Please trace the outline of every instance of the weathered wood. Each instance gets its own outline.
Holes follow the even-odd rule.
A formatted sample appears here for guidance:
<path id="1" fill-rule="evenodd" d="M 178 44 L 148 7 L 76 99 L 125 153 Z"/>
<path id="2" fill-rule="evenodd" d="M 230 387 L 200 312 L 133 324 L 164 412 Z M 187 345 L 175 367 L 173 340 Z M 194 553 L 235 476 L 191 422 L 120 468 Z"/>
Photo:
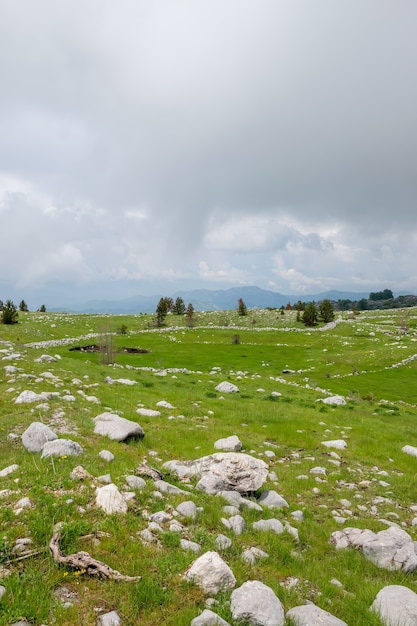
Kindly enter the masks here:
<path id="1" fill-rule="evenodd" d="M 83 570 L 87 575 L 97 577 L 101 579 L 110 579 L 118 581 L 133 582 L 140 580 L 142 576 L 126 576 L 111 568 L 106 564 L 91 557 L 87 552 L 83 551 L 65 556 L 62 553 L 59 546 L 60 533 L 55 533 L 50 542 L 49 547 L 53 558 L 56 563 L 78 571 Z"/>

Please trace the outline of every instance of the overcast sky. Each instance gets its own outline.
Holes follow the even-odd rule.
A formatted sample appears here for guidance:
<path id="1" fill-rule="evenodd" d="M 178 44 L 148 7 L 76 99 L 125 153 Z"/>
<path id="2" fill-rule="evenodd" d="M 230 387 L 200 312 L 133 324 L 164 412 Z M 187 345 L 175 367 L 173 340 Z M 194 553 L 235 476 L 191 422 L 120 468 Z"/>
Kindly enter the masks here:
<path id="1" fill-rule="evenodd" d="M 417 294 L 417 2 L 413 0 L 75 0 L 0 0 L 0 299 L 25 298 L 34 307 L 92 297 L 119 298 L 136 294 L 170 293 L 183 289 L 253 285 L 287 294 L 317 293 L 329 289 L 369 292 L 385 288 Z"/>

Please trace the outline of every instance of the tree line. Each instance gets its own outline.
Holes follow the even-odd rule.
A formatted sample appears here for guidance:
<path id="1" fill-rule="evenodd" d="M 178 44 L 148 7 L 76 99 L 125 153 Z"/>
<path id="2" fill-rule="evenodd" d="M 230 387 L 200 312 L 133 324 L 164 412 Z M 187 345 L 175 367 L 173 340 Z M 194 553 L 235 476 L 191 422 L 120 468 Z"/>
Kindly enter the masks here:
<path id="1" fill-rule="evenodd" d="M 7 324 L 14 324 L 18 322 L 19 312 L 30 312 L 25 300 L 21 300 L 17 308 L 13 301 L 9 299 L 4 302 L 0 299 L 0 323 Z M 46 308 L 43 303 L 37 312 L 46 312 Z"/>

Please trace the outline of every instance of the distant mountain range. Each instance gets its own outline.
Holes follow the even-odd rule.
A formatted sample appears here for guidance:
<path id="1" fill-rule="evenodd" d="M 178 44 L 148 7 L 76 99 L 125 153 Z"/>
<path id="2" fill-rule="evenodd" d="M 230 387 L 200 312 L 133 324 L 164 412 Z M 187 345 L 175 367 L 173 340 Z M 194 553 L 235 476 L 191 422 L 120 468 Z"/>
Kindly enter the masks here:
<path id="1" fill-rule="evenodd" d="M 151 313 L 155 311 L 158 302 L 161 297 L 169 295 L 174 301 L 178 297 L 182 298 L 186 306 L 191 303 L 196 311 L 232 310 L 237 308 L 238 301 L 241 297 L 248 308 L 265 308 L 269 307 L 278 308 L 289 303 L 293 304 L 300 300 L 304 302 L 314 301 L 318 302 L 324 299 L 335 301 L 342 299 L 356 301 L 369 297 L 369 292 L 365 293 L 349 292 L 333 290 L 314 294 L 285 295 L 280 293 L 266 290 L 253 286 L 246 287 L 236 287 L 224 290 L 217 290 L 201 289 L 185 291 L 178 291 L 172 294 L 158 294 L 150 296 L 139 295 L 125 299 L 115 300 L 91 300 L 77 306 L 77 308 L 69 307 L 50 308 L 51 311 L 61 311 L 85 313 L 103 313 L 120 314 Z M 406 295 L 405 293 L 395 295 Z"/>

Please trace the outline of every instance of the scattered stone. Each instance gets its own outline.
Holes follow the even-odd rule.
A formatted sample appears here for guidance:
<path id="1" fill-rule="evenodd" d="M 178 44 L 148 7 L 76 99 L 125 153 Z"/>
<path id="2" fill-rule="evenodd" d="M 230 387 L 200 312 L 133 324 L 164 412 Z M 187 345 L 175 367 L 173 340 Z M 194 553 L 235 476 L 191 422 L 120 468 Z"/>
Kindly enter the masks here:
<path id="1" fill-rule="evenodd" d="M 168 409 L 175 409 L 175 407 L 171 404 L 168 402 L 164 400 L 163 400 L 156 402 L 156 406 L 157 406 Z"/>
<path id="2" fill-rule="evenodd" d="M 239 392 L 239 390 L 237 386 L 229 382 L 225 381 L 220 383 L 215 387 L 215 390 L 221 393 L 235 393 Z"/>
<path id="3" fill-rule="evenodd" d="M 182 549 L 186 550 L 190 550 L 194 552 L 195 553 L 199 553 L 201 550 L 201 546 L 195 542 L 183 539 L 180 540 L 180 545 Z"/>
<path id="4" fill-rule="evenodd" d="M 40 422 L 32 422 L 22 435 L 22 443 L 26 450 L 30 452 L 41 452 L 46 442 L 57 439 L 56 433 L 46 425 Z"/>
<path id="5" fill-rule="evenodd" d="M 226 536 L 222 534 L 218 534 L 220 535 L 217 535 L 215 543 L 216 543 L 216 548 L 219 550 L 224 550 L 229 549 L 232 545 L 232 541 Z"/>
<path id="6" fill-rule="evenodd" d="M 231 595 L 231 611 L 234 620 L 241 620 L 254 626 L 284 626 L 285 622 L 285 617 L 283 605 L 270 587 L 259 581 L 247 581 L 239 588 L 234 590 Z"/>
<path id="7" fill-rule="evenodd" d="M 269 554 L 258 548 L 254 547 L 251 547 L 244 550 L 242 554 L 243 561 L 253 566 L 259 559 L 269 558 Z"/>
<path id="8" fill-rule="evenodd" d="M 72 471 L 69 477 L 73 480 L 94 480 L 94 477 L 81 465 L 75 467 Z"/>
<path id="9" fill-rule="evenodd" d="M 278 520 L 273 518 L 266 520 L 260 520 L 252 524 L 252 526 L 255 530 L 262 531 L 271 531 L 277 534 L 282 534 L 284 531 L 284 525 Z"/>
<path id="10" fill-rule="evenodd" d="M 346 401 L 344 397 L 339 395 L 335 395 L 335 396 L 328 397 L 323 399 L 319 399 L 315 401 L 317 402 L 321 402 L 328 405 L 346 405 Z"/>
<path id="11" fill-rule="evenodd" d="M 228 521 L 230 525 L 231 530 L 238 536 L 242 534 L 242 532 L 246 529 L 246 525 L 245 521 L 242 516 L 238 515 L 233 515 L 235 516 L 230 517 Z"/>
<path id="12" fill-rule="evenodd" d="M 395 525 L 394 525 L 385 530 L 375 533 L 366 529 L 348 528 L 332 533 L 330 541 L 337 549 L 350 547 L 361 548 L 365 557 L 379 567 L 385 569 L 393 571 L 400 570 L 406 572 L 416 571 L 417 567 L 417 556 L 413 540 L 407 532 Z"/>
<path id="13" fill-rule="evenodd" d="M 143 408 L 138 408 L 136 412 L 140 415 L 148 417 L 157 417 L 161 415 L 161 412 L 156 410 L 149 409 Z"/>
<path id="14" fill-rule="evenodd" d="M 171 495 L 180 495 L 187 494 L 188 496 L 188 492 L 176 486 L 169 483 L 164 480 L 156 480 L 155 482 L 155 486 L 160 492 Z"/>
<path id="15" fill-rule="evenodd" d="M 176 508 L 176 510 L 182 517 L 194 520 L 198 517 L 198 511 L 197 507 L 193 501 L 187 501 L 179 504 Z"/>
<path id="16" fill-rule="evenodd" d="M 371 610 L 378 614 L 382 622 L 387 626 L 415 626 L 417 623 L 417 594 L 407 587 L 396 585 L 387 586 L 380 590 L 371 606 Z"/>
<path id="17" fill-rule="evenodd" d="M 68 456 L 74 456 L 83 454 L 83 450 L 81 446 L 77 443 L 71 440 L 67 439 L 55 439 L 55 440 L 46 442 L 43 448 L 41 458 L 45 458 L 53 456 L 57 456 L 61 457 Z"/>
<path id="18" fill-rule="evenodd" d="M 19 468 L 19 465 L 15 464 L 13 464 L 9 466 L 0 471 L 0 478 L 6 477 L 8 475 L 15 471 Z"/>
<path id="19" fill-rule="evenodd" d="M 341 450 L 345 449 L 347 446 L 346 440 L 340 439 L 339 440 L 335 440 L 323 441 L 321 442 L 325 447 L 338 449 Z"/>
<path id="20" fill-rule="evenodd" d="M 98 617 L 96 622 L 97 626 L 120 626 L 122 623 L 121 619 L 117 612 L 114 609 L 113 611 L 103 614 Z"/>
<path id="21" fill-rule="evenodd" d="M 137 490 L 141 490 L 145 488 L 146 487 L 146 483 L 144 479 L 140 477 L 132 475 L 130 475 L 125 477 L 126 482 L 128 486 L 132 489 Z"/>
<path id="22" fill-rule="evenodd" d="M 224 620 L 214 612 L 206 608 L 201 614 L 192 620 L 190 626 L 230 626 L 229 623 Z"/>
<path id="23" fill-rule="evenodd" d="M 96 504 L 108 514 L 119 513 L 126 513 L 128 508 L 127 503 L 118 489 L 113 483 L 96 489 Z"/>
<path id="24" fill-rule="evenodd" d="M 236 435 L 233 435 L 226 438 L 221 439 L 217 440 L 214 444 L 214 448 L 219 450 L 228 451 L 240 451 L 242 448 L 242 443 Z"/>
<path id="25" fill-rule="evenodd" d="M 0 585 L 0 602 L 5 595 L 6 593 L 6 588 L 4 586 Z"/>
<path id="26" fill-rule="evenodd" d="M 241 493 L 253 492 L 259 489 L 266 480 L 268 472 L 268 466 L 265 462 L 246 454 L 229 452 L 231 453 L 217 453 L 192 461 L 167 461 L 163 467 L 174 473 L 181 479 L 189 479 L 196 476 L 201 477 L 197 486 L 200 490 L 213 495 L 221 491 L 237 491 Z"/>
<path id="27" fill-rule="evenodd" d="M 289 506 L 286 500 L 274 490 L 265 490 L 261 495 L 259 499 L 259 503 L 264 506 L 268 508 L 277 509 L 287 508 Z"/>
<path id="28" fill-rule="evenodd" d="M 202 591 L 208 595 L 215 595 L 219 592 L 234 588 L 236 584 L 236 580 L 231 569 L 216 552 L 210 551 L 204 554 L 194 562 L 184 575 L 184 580 L 195 583 Z"/>
<path id="29" fill-rule="evenodd" d="M 411 445 L 407 445 L 402 448 L 402 452 L 403 452 L 414 457 L 417 457 L 417 447 L 409 446 Z"/>
<path id="30" fill-rule="evenodd" d="M 286 615 L 287 619 L 290 619 L 294 622 L 295 626 L 309 626 L 315 624 L 322 626 L 348 626 L 345 622 L 339 619 L 328 612 L 312 604 L 307 604 L 290 609 Z"/>
<path id="31" fill-rule="evenodd" d="M 113 461 L 115 457 L 113 453 L 107 450 L 103 450 L 99 452 L 99 457 L 108 462 L 109 462 Z"/>
<path id="32" fill-rule="evenodd" d="M 125 441 L 129 439 L 140 439 L 144 437 L 145 433 L 141 426 L 137 423 L 123 418 L 116 414 L 108 412 L 105 412 L 93 418 L 95 424 L 94 433 L 99 435 L 106 436 L 113 440 L 120 441 Z"/>

